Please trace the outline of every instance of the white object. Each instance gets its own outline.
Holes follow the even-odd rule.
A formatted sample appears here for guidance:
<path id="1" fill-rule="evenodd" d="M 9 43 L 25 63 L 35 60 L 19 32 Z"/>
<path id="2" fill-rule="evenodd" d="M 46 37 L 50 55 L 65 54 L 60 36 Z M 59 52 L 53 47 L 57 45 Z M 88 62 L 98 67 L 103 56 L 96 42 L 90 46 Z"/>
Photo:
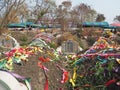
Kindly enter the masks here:
<path id="1" fill-rule="evenodd" d="M 0 71 L 0 90 L 28 90 L 26 86 L 23 84 L 17 81 L 18 80 L 9 73 L 4 71 Z"/>

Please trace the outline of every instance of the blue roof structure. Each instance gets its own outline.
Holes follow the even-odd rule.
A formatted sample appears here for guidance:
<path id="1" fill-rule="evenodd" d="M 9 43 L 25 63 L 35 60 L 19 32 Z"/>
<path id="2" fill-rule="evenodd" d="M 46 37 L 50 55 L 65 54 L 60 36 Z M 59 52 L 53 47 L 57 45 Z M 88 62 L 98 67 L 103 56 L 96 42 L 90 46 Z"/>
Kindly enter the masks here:
<path id="1" fill-rule="evenodd" d="M 114 26 L 104 26 L 101 28 L 112 29 L 116 29 L 118 27 Z"/>
<path id="2" fill-rule="evenodd" d="M 22 23 L 14 23 L 8 24 L 8 27 L 11 28 L 23 28 L 27 27 L 38 28 L 45 28 L 47 27 L 37 24 L 32 23 L 34 22 L 24 22 Z"/>
<path id="3" fill-rule="evenodd" d="M 25 28 L 26 26 L 24 24 L 20 23 L 13 23 L 6 25 L 10 28 Z"/>
<path id="4" fill-rule="evenodd" d="M 108 22 L 83 22 L 82 26 L 85 27 L 102 27 L 109 26 Z"/>

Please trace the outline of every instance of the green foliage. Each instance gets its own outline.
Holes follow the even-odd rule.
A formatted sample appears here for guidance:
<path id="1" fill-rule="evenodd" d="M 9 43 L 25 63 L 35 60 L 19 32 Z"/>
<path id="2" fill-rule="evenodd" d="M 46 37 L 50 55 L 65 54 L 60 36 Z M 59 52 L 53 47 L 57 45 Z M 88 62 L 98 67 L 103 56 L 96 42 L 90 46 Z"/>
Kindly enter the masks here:
<path id="1" fill-rule="evenodd" d="M 27 35 L 25 34 L 24 34 L 20 37 L 19 38 L 21 47 L 22 46 L 24 46 L 29 44 L 30 43 Z"/>
<path id="2" fill-rule="evenodd" d="M 103 64 L 102 62 L 104 61 L 99 61 L 99 60 L 96 56 L 96 58 L 87 59 L 79 64 L 80 65 L 76 67 L 78 67 L 77 70 L 77 76 L 75 84 L 76 86 L 73 88 L 71 84 L 72 83 L 67 83 L 68 89 L 71 90 L 76 90 L 76 88 L 82 90 L 106 90 L 106 88 L 105 83 L 113 78 L 113 74 L 112 71 L 114 66 L 115 68 L 116 64 L 114 60 L 116 59 L 113 59 L 109 58 L 106 63 Z"/>
<path id="3" fill-rule="evenodd" d="M 51 49 L 52 48 L 56 49 L 57 47 L 57 45 L 53 42 L 49 43 L 48 42 L 48 47 L 49 45 Z"/>

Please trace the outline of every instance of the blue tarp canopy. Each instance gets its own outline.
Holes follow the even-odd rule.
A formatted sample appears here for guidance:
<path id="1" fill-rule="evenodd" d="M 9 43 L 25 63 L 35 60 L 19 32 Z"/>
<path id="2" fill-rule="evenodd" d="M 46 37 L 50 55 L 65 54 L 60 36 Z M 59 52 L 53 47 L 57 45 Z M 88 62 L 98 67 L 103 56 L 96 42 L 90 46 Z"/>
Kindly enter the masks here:
<path id="1" fill-rule="evenodd" d="M 24 22 L 22 23 L 14 23 L 8 24 L 8 27 L 11 28 L 23 28 L 27 27 L 38 28 L 45 28 L 47 27 L 37 24 L 32 23 L 34 22 Z"/>
<path id="2" fill-rule="evenodd" d="M 82 26 L 85 27 L 102 27 L 109 26 L 108 22 L 83 22 Z"/>
<path id="3" fill-rule="evenodd" d="M 22 22 L 24 23 L 20 23 L 26 26 L 27 27 L 37 28 L 41 28 L 42 26 L 43 25 L 39 25 L 32 22 Z"/>
<path id="4" fill-rule="evenodd" d="M 13 24 L 8 24 L 8 27 L 11 28 L 25 28 L 26 26 L 24 24 L 20 23 L 11 23 Z"/>
<path id="5" fill-rule="evenodd" d="M 101 28 L 110 29 L 116 29 L 118 27 L 114 26 L 104 26 Z"/>

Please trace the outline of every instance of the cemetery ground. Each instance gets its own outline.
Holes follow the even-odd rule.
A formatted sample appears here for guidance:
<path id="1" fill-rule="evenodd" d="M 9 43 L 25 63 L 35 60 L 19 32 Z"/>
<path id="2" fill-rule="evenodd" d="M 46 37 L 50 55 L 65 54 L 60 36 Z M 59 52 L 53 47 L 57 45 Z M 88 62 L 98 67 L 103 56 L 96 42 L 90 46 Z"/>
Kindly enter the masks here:
<path id="1" fill-rule="evenodd" d="M 32 88 L 34 90 L 44 90 L 44 88 L 46 81 L 45 83 L 46 79 L 44 73 L 44 71 L 37 66 L 38 60 L 39 57 L 42 56 L 47 56 L 47 54 L 46 53 L 42 54 L 41 53 L 34 55 L 30 56 L 27 62 L 23 62 L 23 64 L 21 66 L 19 65 L 14 64 L 14 68 L 15 72 L 21 75 L 26 77 L 30 77 L 31 78 L 31 82 Z M 62 76 L 62 71 L 58 68 L 57 68 L 56 64 L 59 64 L 62 68 L 69 69 L 65 67 L 66 65 L 67 64 L 63 61 L 64 57 L 63 56 L 63 60 L 61 57 L 61 60 L 56 62 L 55 60 L 55 62 L 45 63 L 45 66 L 49 69 L 49 73 L 48 71 L 47 74 L 49 82 L 49 90 L 68 90 L 67 87 L 68 87 L 67 84 L 64 84 L 60 83 Z M 23 32 L 15 31 L 17 32 L 12 32 L 12 36 L 19 42 L 21 46 L 29 44 L 33 39 L 35 36 L 35 35 L 39 33 L 40 32 L 34 32 L 30 31 L 28 32 Z M 86 41 L 85 43 L 85 40 L 82 41 L 83 43 L 84 48 L 87 48 L 88 46 Z M 72 35 L 71 38 L 73 38 Z M 68 37 L 69 39 L 69 36 Z"/>
<path id="2" fill-rule="evenodd" d="M 39 60 L 38 60 L 40 56 L 47 56 L 47 54 L 45 53 L 42 54 L 41 53 L 33 55 L 28 58 L 29 61 L 21 63 L 23 64 L 21 65 L 14 64 L 14 67 L 13 65 L 15 73 L 20 74 L 18 75 L 24 76 L 30 78 L 31 78 L 31 84 L 32 90 L 44 90 L 44 86 L 46 82 L 46 77 L 45 79 L 44 71 L 38 67 L 38 64 Z M 65 85 L 61 84 L 60 81 L 62 76 L 60 75 L 62 75 L 62 71 L 56 67 L 56 63 L 54 62 L 49 62 L 51 63 L 46 63 L 45 66 L 50 69 L 48 70 L 51 72 L 47 72 L 47 74 L 49 81 L 49 89 L 52 90 L 58 89 L 60 88 L 64 88 L 64 89 L 66 88 Z M 14 38 L 19 42 L 21 46 L 23 46 L 27 45 L 32 41 L 36 34 L 38 34 L 38 32 L 31 32 L 33 31 L 25 32 L 16 31 L 11 33 Z M 59 63 L 60 66 L 64 67 L 61 61 Z"/>
<path id="3" fill-rule="evenodd" d="M 73 71 L 69 65 L 70 62 L 68 63 L 65 58 L 65 57 L 61 55 L 59 59 L 59 60 L 43 63 L 45 64 L 43 65 L 49 69 L 49 71 L 45 73 L 42 69 L 38 67 L 39 58 L 42 56 L 43 57 L 48 57 L 53 59 L 54 58 L 54 54 L 53 56 L 46 53 L 46 49 L 45 52 L 43 49 L 43 53 L 39 53 L 32 55 L 28 57 L 28 61 L 23 61 L 22 64 L 16 65 L 18 64 L 14 64 L 14 69 L 15 73 L 20 74 L 18 75 L 24 76 L 30 78 L 31 78 L 31 82 L 32 90 L 44 90 L 44 87 L 47 79 L 48 79 L 49 85 L 49 90 L 81 90 L 83 89 L 80 87 L 85 87 L 83 86 L 75 88 L 72 88 L 72 84 L 69 83 L 69 81 L 65 83 L 64 84 L 60 82 L 62 78 L 63 72 L 57 65 L 58 65 L 68 71 L 69 71 L 69 77 L 72 77 L 74 71 Z M 70 39 L 73 40 L 77 41 L 84 50 L 82 52 L 78 52 L 80 53 L 78 54 L 83 53 L 90 47 L 88 46 L 92 46 L 92 44 L 99 38 L 93 37 L 87 39 L 87 40 L 82 37 L 81 37 L 75 32 L 64 32 L 63 36 L 62 38 L 52 39 L 58 44 L 51 47 L 57 47 L 59 43 L 61 45 L 63 41 Z M 38 34 L 39 34 L 39 32 L 27 31 L 13 31 L 9 33 L 20 43 L 20 46 L 24 47 L 30 44 L 35 36 Z M 96 64 L 95 63 L 94 59 L 93 62 L 90 63 L 88 60 L 90 59 L 88 59 L 85 63 L 81 63 L 84 64 L 78 69 L 83 70 L 83 73 L 80 73 L 78 72 L 80 75 L 81 78 L 83 74 L 84 75 L 88 75 L 87 70 L 89 73 L 89 70 L 91 67 L 89 69 L 89 66 Z M 85 82 L 87 84 L 85 84 L 87 88 L 82 90 L 88 90 L 89 90 L 89 84 L 88 84 Z M 10 49 L 1 49 L 1 52 L 5 52 L 6 51 Z M 119 39 L 118 39 L 115 40 L 119 43 Z M 98 81 L 102 82 L 105 80 L 100 80 Z M 94 87 L 92 87 L 93 90 L 97 90 L 98 89 L 94 89 Z M 3 55 L 1 58 L 2 58 L 5 56 Z M 98 65 L 99 69 L 100 71 L 100 67 Z M 80 84 L 83 84 L 84 82 L 83 83 L 81 82 Z M 103 90 L 104 89 L 100 89 L 98 90 Z M 47 78 L 46 80 L 46 76 L 47 74 Z M 91 78 L 87 78 L 88 80 Z M 85 81 L 86 81 L 87 80 L 82 80 Z M 85 35 L 80 35 L 83 36 Z M 84 68 L 87 67 L 88 67 L 88 68 Z M 101 75 L 100 77 L 102 78 Z M 80 79 L 79 77 L 78 80 Z M 117 37 L 119 38 L 119 36 Z M 88 65 L 88 61 L 89 63 Z M 86 71 L 84 70 L 86 69 Z M 86 72 L 86 74 L 84 73 Z"/>
<path id="4" fill-rule="evenodd" d="M 46 79 L 44 73 L 44 71 L 43 70 L 39 68 L 37 64 L 38 64 L 39 60 L 38 60 L 40 56 L 44 56 L 47 57 L 47 54 L 45 53 L 41 53 L 33 55 L 28 58 L 28 61 L 24 62 L 22 62 L 22 65 L 20 65 L 14 64 L 14 69 L 15 73 L 20 74 L 18 75 L 24 76 L 30 78 L 31 78 L 31 82 L 32 90 L 44 90 L 45 82 L 46 84 Z M 62 57 L 61 60 L 56 62 L 45 63 L 45 66 L 49 69 L 49 73 L 48 71 L 47 74 L 49 81 L 49 90 L 59 90 L 60 88 L 66 90 L 67 90 L 67 88 L 65 84 L 61 84 L 60 82 L 62 77 L 62 70 L 61 70 L 56 66 L 57 62 L 62 68 L 65 68 L 66 65 L 64 64 L 67 64 L 62 61 Z M 19 42 L 20 46 L 24 46 L 23 47 L 31 43 L 29 42 L 32 42 L 33 38 L 40 32 L 26 31 L 13 31 L 11 32 L 10 33 L 11 37 L 12 36 Z M 3 48 L 5 49 L 1 48 L 1 52 L 6 52 L 11 49 Z M 1 58 L 5 57 L 4 54 Z"/>

